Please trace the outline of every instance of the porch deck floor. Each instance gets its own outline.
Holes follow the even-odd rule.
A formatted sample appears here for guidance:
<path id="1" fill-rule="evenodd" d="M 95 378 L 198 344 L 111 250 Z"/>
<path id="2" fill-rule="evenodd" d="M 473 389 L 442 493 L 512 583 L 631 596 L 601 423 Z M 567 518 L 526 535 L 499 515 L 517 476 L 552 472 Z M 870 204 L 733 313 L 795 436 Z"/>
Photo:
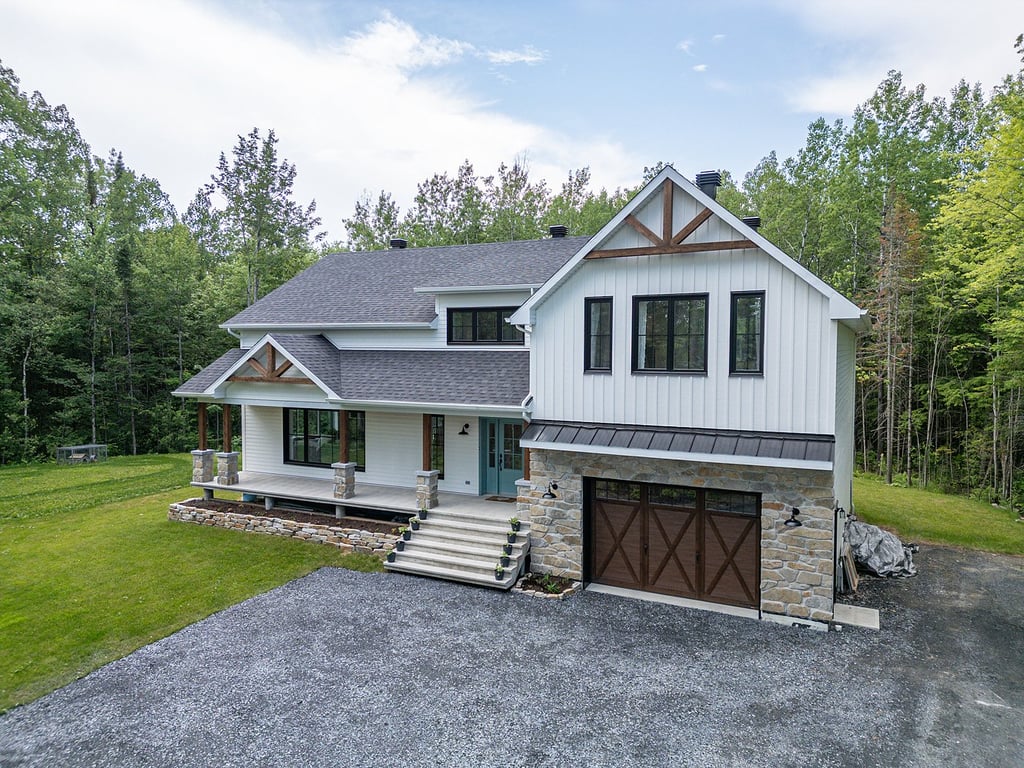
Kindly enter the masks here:
<path id="1" fill-rule="evenodd" d="M 362 508 L 414 513 L 418 510 L 415 488 L 356 483 L 355 496 L 349 499 L 334 498 L 334 484 L 332 480 L 247 471 L 240 471 L 238 484 L 223 485 L 215 481 L 206 483 L 190 483 L 194 487 L 215 492 L 227 492 L 249 494 L 266 498 L 312 502 L 347 508 Z M 437 511 L 461 512 L 503 521 L 516 514 L 516 505 L 507 501 L 489 501 L 487 497 L 439 491 Z"/>

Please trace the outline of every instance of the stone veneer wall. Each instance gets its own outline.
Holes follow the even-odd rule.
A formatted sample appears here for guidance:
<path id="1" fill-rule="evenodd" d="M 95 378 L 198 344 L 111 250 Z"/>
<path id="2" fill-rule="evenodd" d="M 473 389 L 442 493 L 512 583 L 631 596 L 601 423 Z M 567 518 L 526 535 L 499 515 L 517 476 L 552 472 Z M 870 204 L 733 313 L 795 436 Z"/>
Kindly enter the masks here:
<path id="1" fill-rule="evenodd" d="M 361 552 L 376 555 L 383 558 L 394 546 L 399 536 L 367 531 L 357 528 L 304 523 L 268 516 L 257 516 L 223 512 L 193 507 L 187 501 L 169 505 L 168 520 L 194 523 L 229 529 L 295 538 L 334 546 L 346 552 Z"/>
<path id="2" fill-rule="evenodd" d="M 760 599 L 763 612 L 829 622 L 833 615 L 833 509 L 832 472 L 822 471 L 708 464 L 662 459 L 651 459 L 532 449 L 530 453 L 530 482 L 519 483 L 518 516 L 531 522 L 531 568 L 537 572 L 582 579 L 583 531 L 583 477 L 588 477 L 753 492 L 762 494 Z M 793 507 L 799 508 L 803 527 L 789 528 L 782 525 Z M 551 481 L 559 485 L 555 500 L 541 498 Z"/>

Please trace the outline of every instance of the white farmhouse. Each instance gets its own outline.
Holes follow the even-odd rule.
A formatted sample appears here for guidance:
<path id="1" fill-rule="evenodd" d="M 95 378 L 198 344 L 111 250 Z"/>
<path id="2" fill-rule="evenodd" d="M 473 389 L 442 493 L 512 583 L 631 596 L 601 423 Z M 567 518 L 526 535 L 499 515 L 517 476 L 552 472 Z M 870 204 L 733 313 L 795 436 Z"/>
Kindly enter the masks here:
<path id="1" fill-rule="evenodd" d="M 717 174 L 700 174 L 698 187 L 667 167 L 592 238 L 568 237 L 562 227 L 543 240 L 434 248 L 406 248 L 400 240 L 384 252 L 332 254 L 225 323 L 241 343 L 175 392 L 204 404 L 241 405 L 244 471 L 238 472 L 238 455 L 225 445 L 214 477 L 212 450 L 195 451 L 194 484 L 208 493 L 227 488 L 263 498 L 268 509 L 286 499 L 330 505 L 340 517 L 431 510 L 428 518 L 390 568 L 507 587 L 528 557 L 533 571 L 561 575 L 627 594 L 653 592 L 758 615 L 826 622 L 833 618 L 838 508 L 851 508 L 855 339 L 866 314 L 714 201 Z M 511 514 L 524 522 L 507 575 L 491 574 Z"/>

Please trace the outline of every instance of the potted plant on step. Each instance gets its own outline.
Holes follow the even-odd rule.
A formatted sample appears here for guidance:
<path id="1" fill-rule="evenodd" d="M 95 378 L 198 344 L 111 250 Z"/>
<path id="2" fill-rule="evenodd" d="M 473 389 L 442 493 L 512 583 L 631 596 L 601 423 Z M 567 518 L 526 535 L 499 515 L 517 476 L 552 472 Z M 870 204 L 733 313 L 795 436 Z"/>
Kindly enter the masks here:
<path id="1" fill-rule="evenodd" d="M 504 567 L 499 562 L 495 567 L 495 579 L 499 581 L 503 580 L 504 574 Z"/>
<path id="2" fill-rule="evenodd" d="M 521 522 L 517 517 L 513 516 L 508 521 L 511 527 L 511 530 L 517 532 L 521 529 Z"/>
<path id="3" fill-rule="evenodd" d="M 409 541 L 411 537 L 411 533 L 408 527 L 403 526 L 399 530 L 400 535 L 404 541 Z"/>
<path id="4" fill-rule="evenodd" d="M 427 517 L 428 510 L 426 505 L 424 501 L 421 506 L 418 512 L 418 516 L 420 520 L 425 520 Z"/>
<path id="5" fill-rule="evenodd" d="M 514 531 L 510 531 L 507 535 L 507 540 L 508 544 L 514 544 L 517 539 L 517 533 Z"/>
<path id="6" fill-rule="evenodd" d="M 411 528 L 414 531 L 419 530 L 420 526 L 420 520 L 417 518 L 412 518 L 410 522 Z"/>
<path id="7" fill-rule="evenodd" d="M 391 563 L 395 562 L 396 554 L 395 550 L 392 550 L 387 553 L 386 557 L 387 563 Z"/>
<path id="8" fill-rule="evenodd" d="M 510 564 L 510 556 L 507 554 L 503 554 L 500 559 L 500 564 L 502 568 L 507 568 Z"/>
<path id="9" fill-rule="evenodd" d="M 405 539 L 400 539 L 396 542 L 395 549 L 400 552 L 404 551 L 405 545 Z"/>
<path id="10" fill-rule="evenodd" d="M 511 556 L 513 549 L 512 544 L 505 543 L 502 550 L 504 555 Z"/>

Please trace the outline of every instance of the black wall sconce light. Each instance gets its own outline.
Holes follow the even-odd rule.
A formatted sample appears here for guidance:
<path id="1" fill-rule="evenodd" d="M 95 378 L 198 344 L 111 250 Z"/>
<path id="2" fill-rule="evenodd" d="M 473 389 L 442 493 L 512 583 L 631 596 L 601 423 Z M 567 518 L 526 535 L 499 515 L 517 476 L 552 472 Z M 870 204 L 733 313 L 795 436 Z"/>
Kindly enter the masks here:
<path id="1" fill-rule="evenodd" d="M 553 482 L 548 483 L 547 491 L 541 497 L 547 499 L 552 499 L 557 498 L 554 491 L 558 490 L 558 485 Z"/>
<path id="2" fill-rule="evenodd" d="M 464 424 L 462 428 L 458 434 L 461 436 L 465 436 L 469 435 L 469 429 L 470 425 L 467 423 L 465 424 Z"/>
<path id="3" fill-rule="evenodd" d="M 784 526 L 791 528 L 800 527 L 804 524 L 796 518 L 800 513 L 799 508 L 793 507 L 791 510 L 791 514 L 789 518 L 784 521 Z"/>

